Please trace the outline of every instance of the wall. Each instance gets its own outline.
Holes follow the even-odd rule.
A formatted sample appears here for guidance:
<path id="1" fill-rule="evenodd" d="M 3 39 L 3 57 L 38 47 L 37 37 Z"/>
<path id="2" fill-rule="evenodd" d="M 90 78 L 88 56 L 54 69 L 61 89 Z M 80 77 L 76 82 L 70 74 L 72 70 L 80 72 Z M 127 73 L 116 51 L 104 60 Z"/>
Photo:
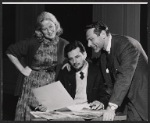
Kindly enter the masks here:
<path id="1" fill-rule="evenodd" d="M 3 5 L 3 92 L 5 93 L 12 94 L 13 96 L 14 92 L 17 78 L 18 75 L 17 70 L 14 66 L 9 60 L 6 56 L 5 53 L 6 50 L 9 45 L 29 37 L 33 34 L 36 18 L 39 13 L 40 12 L 44 10 L 44 5 L 24 5 L 26 4 L 19 5 Z"/>
<path id="2" fill-rule="evenodd" d="M 22 5 L 18 4 L 20 5 L 16 5 L 16 29 L 15 27 L 16 31 L 15 29 L 16 33 L 16 41 L 19 41 L 30 37 L 34 32 L 35 25 L 36 19 L 38 15 L 41 11 L 43 11 L 45 6 L 44 5 L 34 4 L 20 4 Z"/>
<path id="3" fill-rule="evenodd" d="M 108 25 L 109 28 L 112 33 L 116 33 L 124 35 L 128 35 L 140 41 L 140 5 L 138 4 L 114 4 L 116 5 L 112 4 L 99 5 L 101 4 L 97 5 L 93 5 L 93 21 L 100 20 L 101 20 Z"/>
<path id="4" fill-rule="evenodd" d="M 94 4 L 93 7 L 93 21 L 97 21 L 100 20 L 102 21 L 108 26 L 111 33 L 119 34 L 123 35 L 127 35 L 132 37 L 140 41 L 140 5 L 138 4 Z M 92 56 L 94 57 L 98 57 L 100 54 L 101 53 L 96 53 L 92 52 Z"/>

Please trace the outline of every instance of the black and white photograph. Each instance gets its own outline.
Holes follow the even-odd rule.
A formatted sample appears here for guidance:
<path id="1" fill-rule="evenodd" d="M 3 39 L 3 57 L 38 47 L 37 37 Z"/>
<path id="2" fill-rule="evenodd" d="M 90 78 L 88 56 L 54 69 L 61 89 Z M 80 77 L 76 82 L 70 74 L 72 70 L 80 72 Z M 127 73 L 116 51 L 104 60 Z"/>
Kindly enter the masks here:
<path id="1" fill-rule="evenodd" d="M 2 55 L 2 62 L 1 67 L 2 74 L 1 91 L 1 117 L 2 121 L 148 121 L 148 61 L 148 2 L 2 2 Z"/>

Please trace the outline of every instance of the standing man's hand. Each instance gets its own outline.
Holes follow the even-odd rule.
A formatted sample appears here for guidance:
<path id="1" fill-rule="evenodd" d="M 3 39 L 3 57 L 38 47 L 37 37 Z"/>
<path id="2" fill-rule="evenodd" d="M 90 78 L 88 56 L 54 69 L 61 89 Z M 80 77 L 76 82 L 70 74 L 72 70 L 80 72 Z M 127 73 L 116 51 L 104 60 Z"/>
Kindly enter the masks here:
<path id="1" fill-rule="evenodd" d="M 105 111 L 104 110 L 103 117 L 103 121 L 113 121 L 116 114 L 115 113 L 115 109 L 111 109 L 111 107 L 109 105 Z"/>
<path id="2" fill-rule="evenodd" d="M 91 109 L 96 110 L 104 109 L 104 104 L 98 101 L 94 101 L 91 103 L 90 104 Z"/>

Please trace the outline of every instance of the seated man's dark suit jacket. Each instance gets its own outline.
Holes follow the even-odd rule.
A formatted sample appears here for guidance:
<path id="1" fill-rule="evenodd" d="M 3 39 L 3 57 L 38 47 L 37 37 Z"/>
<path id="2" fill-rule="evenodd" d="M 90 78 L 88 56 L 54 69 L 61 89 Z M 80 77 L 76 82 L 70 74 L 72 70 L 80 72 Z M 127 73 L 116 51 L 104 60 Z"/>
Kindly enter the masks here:
<path id="1" fill-rule="evenodd" d="M 87 82 L 87 97 L 88 103 L 93 102 L 91 101 L 97 100 L 103 103 L 105 107 L 109 104 L 108 103 L 110 96 L 106 93 L 103 80 L 102 79 L 99 69 L 99 68 L 91 63 L 89 63 L 88 73 Z M 76 74 L 74 69 L 72 67 L 71 71 L 68 71 L 66 67 L 64 68 L 66 69 L 64 69 L 59 72 L 57 80 L 60 80 L 63 85 L 74 100 L 75 97 L 76 89 Z"/>

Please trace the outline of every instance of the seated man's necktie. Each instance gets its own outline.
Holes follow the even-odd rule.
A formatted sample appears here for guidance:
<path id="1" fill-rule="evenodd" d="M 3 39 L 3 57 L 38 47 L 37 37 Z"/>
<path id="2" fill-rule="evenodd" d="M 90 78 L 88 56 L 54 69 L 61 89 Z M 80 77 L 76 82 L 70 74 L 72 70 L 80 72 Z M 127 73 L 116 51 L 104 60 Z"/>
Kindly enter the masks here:
<path id="1" fill-rule="evenodd" d="M 84 78 L 84 74 L 81 70 L 80 74 L 80 78 L 83 79 Z"/>

